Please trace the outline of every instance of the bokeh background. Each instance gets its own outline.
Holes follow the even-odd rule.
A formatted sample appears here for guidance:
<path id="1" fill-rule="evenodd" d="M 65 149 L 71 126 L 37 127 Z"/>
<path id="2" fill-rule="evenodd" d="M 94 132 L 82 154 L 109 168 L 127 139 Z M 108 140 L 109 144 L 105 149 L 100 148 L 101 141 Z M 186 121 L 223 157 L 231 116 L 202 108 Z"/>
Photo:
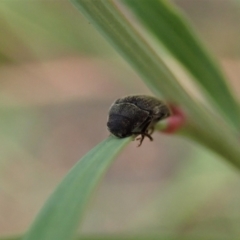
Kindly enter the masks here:
<path id="1" fill-rule="evenodd" d="M 0 164 L 0 235 L 22 234 L 27 229 L 50 194 L 63 177 L 76 162 L 93 147 L 109 135 L 106 128 L 106 120 L 109 107 L 116 98 L 124 95 L 141 93 L 150 94 L 135 72 L 128 65 L 99 34 L 89 22 L 66 0 L 0 0 Z M 240 236 L 240 180 L 237 172 L 219 157 L 195 143 L 183 138 L 154 133 L 154 142 L 145 141 L 139 149 L 136 142 L 132 142 L 114 163 L 95 193 L 86 212 L 86 216 L 79 231 L 85 234 L 138 233 L 166 234 L 184 236 L 212 237 L 217 239 Z M 239 97 L 240 85 L 240 2 L 236 0 L 175 0 L 174 2 L 188 17 L 202 39 L 219 61 L 236 96 Z"/>

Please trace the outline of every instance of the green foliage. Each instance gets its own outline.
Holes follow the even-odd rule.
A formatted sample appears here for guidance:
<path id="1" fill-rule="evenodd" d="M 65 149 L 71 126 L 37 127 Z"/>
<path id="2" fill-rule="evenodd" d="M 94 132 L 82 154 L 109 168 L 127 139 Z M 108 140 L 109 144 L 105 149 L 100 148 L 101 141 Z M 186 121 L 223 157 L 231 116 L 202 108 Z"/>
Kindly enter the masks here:
<path id="1" fill-rule="evenodd" d="M 102 34 L 121 55 L 126 59 L 142 78 L 145 84 L 157 95 L 181 107 L 186 114 L 187 120 L 186 125 L 179 134 L 195 140 L 223 157 L 237 168 L 240 169 L 240 151 L 237 133 L 239 126 L 239 107 L 228 88 L 224 77 L 203 48 L 186 22 L 172 5 L 164 1 L 123 1 L 140 20 L 156 37 L 180 63 L 192 78 L 192 81 L 200 86 L 199 91 L 206 95 L 213 112 L 196 99 L 182 86 L 172 70 L 164 63 L 164 59 L 155 52 L 150 43 L 145 40 L 114 2 L 110 0 L 72 0 L 73 3 Z M 94 189 L 115 158 L 132 138 L 120 139 L 110 137 L 95 147 L 80 160 L 67 175 L 52 194 L 42 209 L 31 227 L 22 240 L 68 240 L 73 239 L 76 230 L 80 221 L 84 216 L 87 204 Z M 194 204 L 201 205 L 216 187 L 220 188 L 226 178 L 217 177 L 208 189 L 202 189 L 195 202 L 187 202 L 187 211 L 183 213 L 179 211 L 177 216 L 180 220 L 185 219 L 193 212 Z M 172 186 L 169 196 L 164 200 L 167 207 L 170 202 L 168 198 L 179 198 L 175 190 L 184 188 L 185 180 L 177 185 Z M 120 237 L 118 239 L 139 239 L 134 237 Z M 71 43 L 71 38 L 66 37 L 66 41 Z M 61 36 L 61 32 L 57 32 L 57 36 Z M 93 236 L 85 239 L 95 239 Z M 184 169 L 189 172 L 193 169 Z M 190 194 L 196 189 L 191 189 Z M 174 210 L 174 215 L 179 209 Z M 112 239 L 110 238 L 104 237 L 103 239 Z"/>
<path id="2" fill-rule="evenodd" d="M 110 164 L 116 157 L 118 154 L 130 140 L 130 138 L 126 138 L 120 141 L 114 137 L 110 137 L 91 150 L 88 154 L 83 157 L 68 174 L 46 203 L 30 230 L 23 239 L 26 240 L 61 240 L 72 239 L 72 238 L 80 220 L 83 217 L 89 197 L 95 187 Z"/>
<path id="3" fill-rule="evenodd" d="M 201 45 L 198 38 L 182 15 L 168 1 L 162 0 L 158 1 L 152 0 L 147 1 L 143 0 L 125 0 L 124 3 L 129 6 L 143 24 L 145 24 L 156 37 L 173 55 L 187 70 L 187 71 L 193 75 L 192 81 L 196 81 L 207 93 L 207 97 L 215 103 L 215 109 L 219 108 L 223 117 L 226 118 L 239 130 L 239 108 L 232 94 L 228 88 L 226 81 L 220 70 L 209 56 L 206 51 Z"/>
<path id="4" fill-rule="evenodd" d="M 95 1 L 73 0 L 73 2 L 109 41 L 119 52 L 136 70 L 142 77 L 145 84 L 158 96 L 164 96 L 165 99 L 178 105 L 187 112 L 187 123 L 185 129 L 190 137 L 190 134 L 193 138 L 222 155 L 239 168 L 240 164 L 239 158 L 240 152 L 238 145 L 237 136 L 232 131 L 232 127 L 227 125 L 223 120 L 219 118 L 191 96 L 181 85 L 174 75 L 161 59 L 146 42 L 142 38 L 132 25 L 118 9 L 112 1 Z"/>

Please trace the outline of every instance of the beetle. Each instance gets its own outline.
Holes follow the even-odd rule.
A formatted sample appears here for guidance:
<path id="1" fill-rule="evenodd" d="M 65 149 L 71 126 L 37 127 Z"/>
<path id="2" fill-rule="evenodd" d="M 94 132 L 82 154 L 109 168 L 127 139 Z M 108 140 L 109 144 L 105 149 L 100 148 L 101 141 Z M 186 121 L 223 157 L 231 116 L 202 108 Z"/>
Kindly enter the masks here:
<path id="1" fill-rule="evenodd" d="M 145 137 L 147 137 L 152 141 L 153 139 L 151 135 L 157 122 L 170 116 L 171 114 L 170 108 L 162 101 L 156 98 L 151 96 L 141 95 L 132 95 L 117 99 L 111 106 L 109 112 L 107 124 L 108 130 L 115 136 L 119 138 L 123 138 L 131 136 L 136 136 L 141 135 L 141 137 L 136 139 L 140 141 L 138 146 L 142 146 L 141 145 Z"/>

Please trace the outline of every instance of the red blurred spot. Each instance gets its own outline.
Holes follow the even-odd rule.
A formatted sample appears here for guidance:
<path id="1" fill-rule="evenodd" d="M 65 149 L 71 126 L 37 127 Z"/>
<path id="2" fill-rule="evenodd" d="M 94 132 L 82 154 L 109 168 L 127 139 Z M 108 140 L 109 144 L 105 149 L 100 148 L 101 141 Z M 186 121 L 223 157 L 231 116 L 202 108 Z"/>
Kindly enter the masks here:
<path id="1" fill-rule="evenodd" d="M 178 107 L 174 105 L 170 105 L 171 111 L 172 111 L 172 115 L 167 119 L 167 127 L 163 130 L 161 132 L 169 134 L 173 133 L 177 131 L 186 123 L 186 119 L 185 115 L 182 110 Z"/>

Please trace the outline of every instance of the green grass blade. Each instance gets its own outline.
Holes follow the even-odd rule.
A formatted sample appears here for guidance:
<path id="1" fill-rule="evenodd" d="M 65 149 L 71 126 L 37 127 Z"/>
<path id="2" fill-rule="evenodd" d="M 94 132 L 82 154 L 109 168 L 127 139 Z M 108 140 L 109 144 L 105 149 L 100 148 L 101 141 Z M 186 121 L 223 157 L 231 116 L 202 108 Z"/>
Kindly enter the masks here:
<path id="1" fill-rule="evenodd" d="M 134 235 L 125 234 L 113 235 L 105 235 L 87 236 L 81 237 L 75 240 L 201 240 L 207 239 L 198 236 L 189 236 L 191 237 L 185 236 L 179 236 L 180 234 L 177 236 L 171 236 L 175 234 L 170 234 L 170 236 L 166 235 L 161 235 L 150 233 L 144 233 L 140 234 L 141 233 Z M 227 239 L 223 237 L 224 238 L 209 237 L 211 238 L 206 238 L 209 240 L 234 240 L 231 238 L 227 238 Z"/>
<path id="2" fill-rule="evenodd" d="M 74 236 L 74 234 L 82 217 L 90 196 L 100 179 L 108 168 L 111 162 L 115 159 L 117 155 L 132 138 L 118 139 L 114 137 L 110 137 L 95 147 L 78 162 L 67 175 L 60 184 L 43 207 L 29 231 L 26 234 L 23 240 L 71 240 Z"/>
<path id="3" fill-rule="evenodd" d="M 212 101 L 223 116 L 227 119 L 239 130 L 240 126 L 240 120 L 239 109 L 235 99 L 230 91 L 225 79 L 219 68 L 216 65 L 213 60 L 202 46 L 187 22 L 180 13 L 169 1 L 161 0 L 123 0 L 126 5 L 130 7 L 130 8 L 138 18 L 156 37 L 187 70 L 189 72 L 194 76 L 193 80 L 195 80 L 199 85 L 205 89 L 206 95 Z"/>
<path id="4" fill-rule="evenodd" d="M 163 96 L 169 101 L 180 105 L 181 107 L 187 115 L 187 123 L 186 125 L 187 131 L 191 131 L 196 136 L 196 140 L 202 143 L 226 158 L 240 170 L 240 149 L 237 137 L 227 125 L 210 112 L 205 109 L 185 91 L 178 81 L 152 49 L 139 35 L 130 23 L 126 19 L 115 5 L 113 1 L 107 0 L 71 0 L 75 5 L 88 19 L 109 41 L 114 47 L 135 69 L 142 77 L 142 79 L 151 90 L 158 96 Z"/>
<path id="5" fill-rule="evenodd" d="M 170 237 L 163 235 L 158 235 L 150 233 L 151 234 L 145 233 L 143 234 L 134 235 L 126 234 L 122 234 L 114 235 L 110 234 L 92 235 L 83 236 L 74 238 L 74 240 L 202 240 L 203 238 L 198 236 L 184 237 L 180 236 L 174 237 Z M 9 238 L 0 238 L 0 240 L 23 240 L 23 238 L 21 237 L 13 237 Z M 207 238 L 210 240 L 233 240 L 230 237 L 226 239 L 225 235 L 223 238 L 215 238 L 217 237 Z"/>

